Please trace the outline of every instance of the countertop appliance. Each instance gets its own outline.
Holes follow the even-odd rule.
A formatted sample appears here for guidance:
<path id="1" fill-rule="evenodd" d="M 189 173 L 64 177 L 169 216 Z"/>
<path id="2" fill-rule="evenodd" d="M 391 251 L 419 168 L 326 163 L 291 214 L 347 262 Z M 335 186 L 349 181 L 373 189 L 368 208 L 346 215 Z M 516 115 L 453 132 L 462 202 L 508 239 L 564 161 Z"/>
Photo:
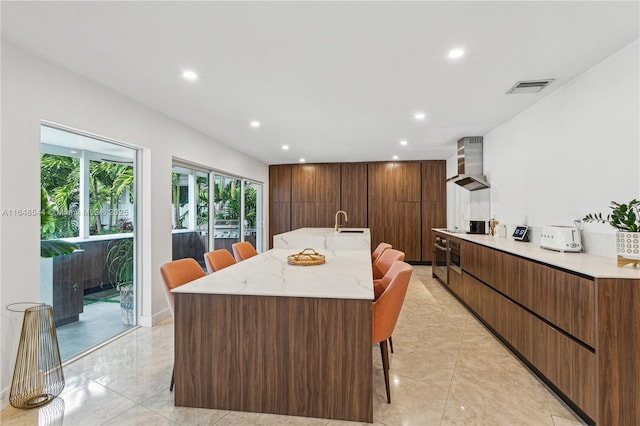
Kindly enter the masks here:
<path id="1" fill-rule="evenodd" d="M 432 263 L 432 275 L 444 284 L 447 284 L 448 278 L 448 243 L 446 238 L 440 236 L 436 236 L 434 244 L 434 255 Z"/>
<path id="2" fill-rule="evenodd" d="M 485 226 L 486 222 L 484 221 L 471 220 L 470 222 L 469 233 L 472 234 L 485 234 L 486 230 Z"/>
<path id="3" fill-rule="evenodd" d="M 541 231 L 540 244 L 542 248 L 564 252 L 578 252 L 582 251 L 581 237 L 579 229 L 577 227 L 569 226 L 544 226 Z"/>

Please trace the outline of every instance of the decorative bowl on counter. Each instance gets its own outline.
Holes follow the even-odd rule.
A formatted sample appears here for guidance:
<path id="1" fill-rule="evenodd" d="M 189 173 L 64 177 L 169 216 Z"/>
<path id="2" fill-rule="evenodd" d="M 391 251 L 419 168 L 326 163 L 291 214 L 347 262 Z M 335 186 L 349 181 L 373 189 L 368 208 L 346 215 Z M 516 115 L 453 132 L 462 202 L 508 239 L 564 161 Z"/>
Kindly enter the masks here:
<path id="1" fill-rule="evenodd" d="M 288 264 L 292 265 L 301 266 L 309 266 L 320 265 L 325 263 L 325 256 L 317 252 L 312 248 L 305 248 L 304 250 L 298 253 L 287 256 Z"/>

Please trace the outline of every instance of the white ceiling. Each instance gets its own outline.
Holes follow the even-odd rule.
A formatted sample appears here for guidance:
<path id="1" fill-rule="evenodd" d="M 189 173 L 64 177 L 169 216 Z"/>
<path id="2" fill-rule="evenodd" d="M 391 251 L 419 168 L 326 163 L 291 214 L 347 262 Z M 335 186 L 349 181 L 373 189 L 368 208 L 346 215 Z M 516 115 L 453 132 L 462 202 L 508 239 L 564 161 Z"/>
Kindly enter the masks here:
<path id="1" fill-rule="evenodd" d="M 635 1 L 434 2 L 195 2 L 177 1 L 155 2 L 1 2 L 2 36 L 27 51 L 61 65 L 167 115 L 215 139 L 270 164 L 297 162 L 301 156 L 309 162 L 389 160 L 395 154 L 401 159 L 446 159 L 455 152 L 455 141 L 462 136 L 483 135 L 639 37 L 639 3 Z M 518 80 L 555 78 L 554 82 L 538 94 L 508 95 L 504 93 Z M 459 61 L 447 59 L 447 52 L 454 47 L 463 47 L 467 54 Z M 181 78 L 183 69 L 193 69 L 200 77 L 191 83 Z M 427 119 L 419 123 L 412 117 L 418 110 L 427 113 Z M 258 129 L 249 126 L 251 119 L 263 123 Z M 408 141 L 406 148 L 399 145 L 401 138 Z M 289 144 L 289 152 L 279 148 Z"/>

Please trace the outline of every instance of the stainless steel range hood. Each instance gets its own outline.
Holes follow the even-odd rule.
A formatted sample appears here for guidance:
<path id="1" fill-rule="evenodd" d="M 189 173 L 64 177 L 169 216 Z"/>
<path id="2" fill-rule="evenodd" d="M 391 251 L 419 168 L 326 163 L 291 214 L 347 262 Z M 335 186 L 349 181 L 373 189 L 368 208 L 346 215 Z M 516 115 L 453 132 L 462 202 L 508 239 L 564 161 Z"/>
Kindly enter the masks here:
<path id="1" fill-rule="evenodd" d="M 491 187 L 483 174 L 483 137 L 464 137 L 458 141 L 457 161 L 458 163 L 458 175 L 448 179 L 448 181 L 453 182 L 471 191 L 488 188 Z"/>

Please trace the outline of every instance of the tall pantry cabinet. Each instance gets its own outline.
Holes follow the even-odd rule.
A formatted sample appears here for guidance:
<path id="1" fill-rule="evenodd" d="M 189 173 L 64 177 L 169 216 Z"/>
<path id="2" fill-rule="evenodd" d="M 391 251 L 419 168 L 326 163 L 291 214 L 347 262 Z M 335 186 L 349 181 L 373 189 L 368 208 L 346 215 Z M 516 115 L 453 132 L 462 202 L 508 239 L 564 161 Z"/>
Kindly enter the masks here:
<path id="1" fill-rule="evenodd" d="M 370 227 L 372 248 L 383 241 L 406 253 L 406 260 L 416 262 L 431 262 L 430 229 L 436 227 L 446 227 L 446 181 L 444 160 L 428 161 L 416 161 L 275 165 L 270 166 L 269 191 L 269 244 L 271 248 L 273 235 L 304 227 L 334 227 L 336 210 L 345 210 L 348 214 L 349 221 L 341 224 L 347 227 Z"/>

